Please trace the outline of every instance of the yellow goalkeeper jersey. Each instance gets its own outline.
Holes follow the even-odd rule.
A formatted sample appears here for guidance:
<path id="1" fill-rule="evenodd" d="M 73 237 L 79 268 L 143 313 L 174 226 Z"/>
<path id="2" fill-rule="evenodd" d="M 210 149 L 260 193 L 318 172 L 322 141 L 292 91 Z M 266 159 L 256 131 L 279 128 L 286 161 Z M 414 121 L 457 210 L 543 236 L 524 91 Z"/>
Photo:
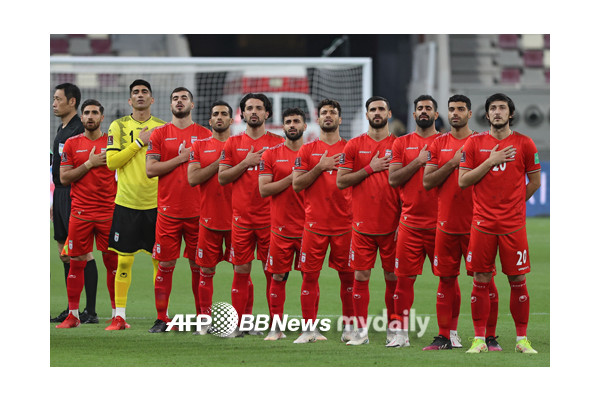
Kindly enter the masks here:
<path id="1" fill-rule="evenodd" d="M 158 178 L 148 178 L 146 174 L 146 153 L 147 147 L 138 139 L 140 131 L 147 126 L 149 130 L 165 124 L 165 122 L 153 116 L 144 122 L 137 121 L 130 115 L 117 119 L 111 123 L 108 133 L 107 158 L 107 165 L 109 169 L 117 171 L 117 182 L 118 186 L 115 203 L 125 207 L 141 210 L 157 208 L 157 194 Z"/>

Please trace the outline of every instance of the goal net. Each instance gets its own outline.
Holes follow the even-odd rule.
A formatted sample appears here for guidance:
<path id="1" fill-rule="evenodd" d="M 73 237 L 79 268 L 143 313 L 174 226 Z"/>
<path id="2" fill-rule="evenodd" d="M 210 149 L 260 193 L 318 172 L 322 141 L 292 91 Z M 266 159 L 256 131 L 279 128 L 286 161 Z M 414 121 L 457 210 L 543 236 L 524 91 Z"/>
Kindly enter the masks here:
<path id="1" fill-rule="evenodd" d="M 134 57 L 56 57 L 50 57 L 51 88 L 51 99 L 56 85 L 66 82 L 75 83 L 82 91 L 82 100 L 93 98 L 99 101 L 105 107 L 105 119 L 101 130 L 106 131 L 111 121 L 132 112 L 128 103 L 130 83 L 137 79 L 146 79 L 151 85 L 155 102 L 152 108 L 152 114 L 166 121 L 171 121 L 169 95 L 174 88 L 182 86 L 188 88 L 194 97 L 193 120 L 201 125 L 208 126 L 210 106 L 215 100 L 226 100 L 234 110 L 235 122 L 232 128 L 234 135 L 240 132 L 246 127 L 239 114 L 239 101 L 244 94 L 250 92 L 265 93 L 273 102 L 273 115 L 267 122 L 267 129 L 282 136 L 281 124 L 282 112 L 289 107 L 300 107 L 306 112 L 308 125 L 306 136 L 310 140 L 318 136 L 319 129 L 316 120 L 316 105 L 324 98 L 334 99 L 340 102 L 342 110 L 341 136 L 348 139 L 367 131 L 368 126 L 364 113 L 364 104 L 372 94 L 372 71 L 370 58 L 166 58 Z M 55 135 L 59 122 L 50 109 L 51 123 L 51 144 Z"/>

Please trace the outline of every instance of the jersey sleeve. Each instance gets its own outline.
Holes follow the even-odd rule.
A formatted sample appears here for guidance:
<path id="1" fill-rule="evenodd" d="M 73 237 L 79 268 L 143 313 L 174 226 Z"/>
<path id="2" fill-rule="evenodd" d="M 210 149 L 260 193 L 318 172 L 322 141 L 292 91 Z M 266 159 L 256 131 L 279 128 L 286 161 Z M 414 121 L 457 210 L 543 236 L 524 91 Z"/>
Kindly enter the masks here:
<path id="1" fill-rule="evenodd" d="M 525 152 L 524 156 L 525 158 L 525 170 L 527 174 L 536 172 L 541 171 L 541 167 L 539 158 L 539 154 L 537 148 L 535 144 L 531 138 L 526 138 L 528 139 L 525 144 L 524 148 Z"/>
<path id="2" fill-rule="evenodd" d="M 340 160 L 339 168 L 352 171 L 354 168 L 354 164 L 356 153 L 354 143 L 353 141 L 349 141 L 345 146 Z"/>
<path id="3" fill-rule="evenodd" d="M 436 138 L 431 145 L 429 149 L 429 156 L 426 165 L 430 165 L 433 166 L 438 167 L 439 159 L 440 143 L 440 139 Z"/>
<path id="4" fill-rule="evenodd" d="M 195 141 L 192 145 L 189 162 L 192 163 L 200 163 L 200 154 L 201 150 L 200 147 L 201 141 Z"/>
<path id="5" fill-rule="evenodd" d="M 259 166 L 259 176 L 273 176 L 272 153 L 273 155 L 274 150 L 270 149 L 266 151 L 262 154 L 262 155 Z"/>
<path id="6" fill-rule="evenodd" d="M 74 167 L 74 164 L 72 148 L 72 142 L 69 138 L 65 143 L 62 151 L 60 167 L 66 166 L 69 166 Z"/>
<path id="7" fill-rule="evenodd" d="M 403 164 L 403 155 L 404 141 L 404 137 L 398 137 L 394 142 L 392 148 L 392 157 L 391 164 L 399 165 L 402 166 Z"/>
<path id="8" fill-rule="evenodd" d="M 308 165 L 310 154 L 310 150 L 309 150 L 307 145 L 303 145 L 300 149 L 297 157 L 294 164 L 294 171 L 301 171 L 308 172 L 309 170 L 309 165 Z"/>
<path id="9" fill-rule="evenodd" d="M 464 146 L 460 164 L 459 169 L 471 170 L 475 168 L 474 161 L 475 163 L 474 157 L 475 153 L 474 152 L 474 142 L 472 136 L 467 139 L 467 140 Z"/>
<path id="10" fill-rule="evenodd" d="M 128 145 L 122 142 L 123 134 L 123 125 L 117 121 L 113 121 L 109 127 L 107 145 L 107 167 L 112 170 L 115 170 L 122 167 L 138 153 L 144 146 L 142 141 L 138 138 Z"/>
<path id="11" fill-rule="evenodd" d="M 228 138 L 223 148 L 220 161 L 219 164 L 221 165 L 225 165 L 229 167 L 233 167 L 234 166 L 232 158 L 232 147 L 233 138 L 231 137 L 229 138 Z"/>
<path id="12" fill-rule="evenodd" d="M 148 155 L 156 155 L 161 156 L 162 137 L 161 133 L 162 129 L 155 129 L 152 133 L 149 140 L 146 153 Z"/>

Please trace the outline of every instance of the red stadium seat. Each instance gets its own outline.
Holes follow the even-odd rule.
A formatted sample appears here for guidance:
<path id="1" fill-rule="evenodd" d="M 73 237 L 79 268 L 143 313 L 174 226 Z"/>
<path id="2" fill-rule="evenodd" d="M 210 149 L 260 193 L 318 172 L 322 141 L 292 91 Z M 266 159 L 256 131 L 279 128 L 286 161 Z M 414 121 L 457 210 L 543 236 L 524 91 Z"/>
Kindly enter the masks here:
<path id="1" fill-rule="evenodd" d="M 502 34 L 498 35 L 498 44 L 500 48 L 509 49 L 514 49 L 518 48 L 519 44 L 519 35 L 515 34 Z"/>
<path id="2" fill-rule="evenodd" d="M 545 49 L 549 49 L 550 47 L 550 34 L 544 34 L 544 47 Z"/>
<path id="3" fill-rule="evenodd" d="M 69 43 L 68 39 L 64 38 L 60 38 L 56 39 L 52 38 L 50 40 L 50 54 L 68 54 L 69 52 Z"/>
<path id="4" fill-rule="evenodd" d="M 520 81 L 521 73 L 519 68 L 506 68 L 502 70 L 501 75 L 501 83 L 510 84 L 519 83 Z"/>
<path id="5" fill-rule="evenodd" d="M 542 67 L 544 63 L 544 54 L 543 50 L 527 50 L 522 53 L 525 67 Z"/>
<path id="6" fill-rule="evenodd" d="M 110 54 L 112 50 L 111 44 L 111 40 L 109 39 L 91 39 L 90 45 L 91 45 L 92 50 L 93 54 L 100 55 L 106 54 Z"/>

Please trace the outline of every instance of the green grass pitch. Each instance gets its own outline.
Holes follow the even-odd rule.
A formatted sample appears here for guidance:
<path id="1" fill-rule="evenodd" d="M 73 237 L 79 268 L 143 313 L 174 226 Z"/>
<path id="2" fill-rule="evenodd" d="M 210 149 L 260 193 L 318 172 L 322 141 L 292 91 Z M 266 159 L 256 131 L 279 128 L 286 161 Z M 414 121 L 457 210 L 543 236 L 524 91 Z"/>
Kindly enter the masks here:
<path id="1" fill-rule="evenodd" d="M 364 367 L 434 367 L 443 366 L 460 367 L 505 366 L 550 367 L 550 218 L 529 218 L 527 224 L 532 270 L 527 279 L 531 302 L 528 335 L 539 355 L 525 355 L 514 352 L 515 337 L 514 324 L 509 311 L 509 285 L 504 275 L 500 274 L 496 277 L 500 300 L 497 334 L 505 351 L 475 355 L 465 354 L 473 334 L 470 306 L 471 280 L 464 272 L 464 265 L 459 279 L 462 295 L 462 304 L 458 330 L 465 348 L 446 351 L 421 351 L 437 333 L 435 306 L 438 278 L 433 277 L 428 260 L 423 273 L 415 282 L 415 299 L 413 307 L 419 317 L 429 319 L 426 331 L 420 338 L 416 331 L 410 334 L 411 348 L 385 348 L 385 332 L 370 331 L 370 345 L 347 346 L 340 342 L 340 336 L 335 323 L 341 311 L 339 295 L 339 282 L 336 272 L 327 267 L 323 269 L 320 279 L 321 296 L 318 316 L 332 319 L 332 329 L 326 333 L 327 341 L 300 345 L 292 343 L 298 334 L 294 332 L 286 332 L 288 338 L 274 342 L 265 342 L 261 336 L 246 336 L 242 338 L 226 339 L 211 335 L 197 336 L 187 332 L 170 332 L 162 334 L 151 334 L 147 332 L 156 318 L 150 257 L 145 254 L 137 254 L 133 268 L 132 284 L 128 295 L 127 320 L 131 328 L 124 331 L 105 331 L 105 322 L 110 316 L 110 303 L 105 281 L 106 273 L 99 253 L 95 252 L 99 274 L 97 309 L 100 320 L 99 325 L 83 325 L 75 329 L 59 330 L 50 323 L 50 367 L 88 366 L 99 367 Z M 170 315 L 194 313 L 189 264 L 186 259 L 179 259 L 174 275 L 173 286 L 169 309 Z M 66 307 L 66 292 L 62 265 L 57 254 L 55 242 L 51 239 L 50 250 L 50 315 L 55 316 Z M 368 313 L 374 316 L 381 315 L 384 308 L 384 283 L 381 267 L 376 265 L 370 281 L 371 299 Z M 214 281 L 214 302 L 221 301 L 230 303 L 232 269 L 229 263 L 220 263 Z M 301 277 L 299 272 L 292 272 L 287 283 L 287 295 L 284 312 L 294 317 L 301 317 L 300 292 Z M 259 261 L 253 263 L 252 277 L 255 287 L 254 314 L 268 314 L 265 292 L 265 280 Z M 86 304 L 82 293 L 81 312 Z"/>

